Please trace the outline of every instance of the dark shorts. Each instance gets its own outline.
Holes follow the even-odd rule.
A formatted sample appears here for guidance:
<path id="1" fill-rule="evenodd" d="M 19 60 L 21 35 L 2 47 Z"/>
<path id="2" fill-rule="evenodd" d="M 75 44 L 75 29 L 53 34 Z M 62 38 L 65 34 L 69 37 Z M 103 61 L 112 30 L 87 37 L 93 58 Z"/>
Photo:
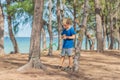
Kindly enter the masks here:
<path id="1" fill-rule="evenodd" d="M 72 48 L 63 48 L 61 54 L 61 56 L 67 56 L 65 55 L 69 56 L 72 56 L 73 54 L 72 50 L 74 49 Z"/>

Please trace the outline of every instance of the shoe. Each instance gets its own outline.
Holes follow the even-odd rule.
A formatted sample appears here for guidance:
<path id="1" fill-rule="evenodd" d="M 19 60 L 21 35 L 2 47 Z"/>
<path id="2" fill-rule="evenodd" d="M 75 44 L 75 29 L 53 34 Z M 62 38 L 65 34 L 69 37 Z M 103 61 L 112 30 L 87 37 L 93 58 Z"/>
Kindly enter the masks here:
<path id="1" fill-rule="evenodd" d="M 66 66 L 66 71 L 73 71 L 73 67 L 68 66 L 67 68 Z"/>
<path id="2" fill-rule="evenodd" d="M 62 66 L 58 66 L 58 69 L 62 69 Z"/>
<path id="3" fill-rule="evenodd" d="M 62 66 L 58 66 L 58 70 L 64 71 L 65 69 L 66 68 Z"/>

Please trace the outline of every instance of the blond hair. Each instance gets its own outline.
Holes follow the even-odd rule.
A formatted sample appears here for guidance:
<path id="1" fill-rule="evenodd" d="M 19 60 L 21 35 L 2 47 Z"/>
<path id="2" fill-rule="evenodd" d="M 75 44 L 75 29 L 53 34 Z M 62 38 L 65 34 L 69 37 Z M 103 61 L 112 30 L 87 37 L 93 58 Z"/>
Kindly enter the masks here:
<path id="1" fill-rule="evenodd" d="M 69 18 L 63 18 L 63 22 L 61 23 L 66 24 L 72 25 L 72 20 Z"/>

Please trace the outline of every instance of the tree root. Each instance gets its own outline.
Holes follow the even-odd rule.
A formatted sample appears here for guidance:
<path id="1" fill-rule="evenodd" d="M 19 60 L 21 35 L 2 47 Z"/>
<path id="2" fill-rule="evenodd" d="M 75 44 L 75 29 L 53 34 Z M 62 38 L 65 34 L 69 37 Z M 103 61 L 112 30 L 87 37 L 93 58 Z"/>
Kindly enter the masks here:
<path id="1" fill-rule="evenodd" d="M 22 72 L 24 72 L 33 68 L 37 69 L 41 69 L 45 71 L 47 71 L 46 65 L 45 67 L 42 63 L 41 63 L 39 59 L 35 58 L 34 58 L 32 59 L 28 62 L 28 63 L 21 67 L 17 69 L 17 71 Z"/>

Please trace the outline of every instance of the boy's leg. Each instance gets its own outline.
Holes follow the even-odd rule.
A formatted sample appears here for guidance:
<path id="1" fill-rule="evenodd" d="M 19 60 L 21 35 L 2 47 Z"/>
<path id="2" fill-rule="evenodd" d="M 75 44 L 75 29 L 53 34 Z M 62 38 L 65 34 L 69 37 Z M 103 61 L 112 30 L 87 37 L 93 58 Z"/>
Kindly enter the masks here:
<path id="1" fill-rule="evenodd" d="M 72 50 L 74 49 L 70 48 L 67 50 L 67 51 L 69 58 L 69 67 L 72 68 L 73 64 L 73 54 Z"/>
<path id="2" fill-rule="evenodd" d="M 71 56 L 69 56 L 69 67 L 72 68 L 73 64 L 73 57 Z"/>
<path id="3" fill-rule="evenodd" d="M 66 49 L 62 49 L 60 61 L 60 66 L 63 67 L 63 64 L 65 59 L 65 55 Z"/>
<path id="4" fill-rule="evenodd" d="M 63 66 L 64 60 L 65 60 L 65 56 L 61 56 L 60 61 L 60 66 L 64 67 Z"/>

